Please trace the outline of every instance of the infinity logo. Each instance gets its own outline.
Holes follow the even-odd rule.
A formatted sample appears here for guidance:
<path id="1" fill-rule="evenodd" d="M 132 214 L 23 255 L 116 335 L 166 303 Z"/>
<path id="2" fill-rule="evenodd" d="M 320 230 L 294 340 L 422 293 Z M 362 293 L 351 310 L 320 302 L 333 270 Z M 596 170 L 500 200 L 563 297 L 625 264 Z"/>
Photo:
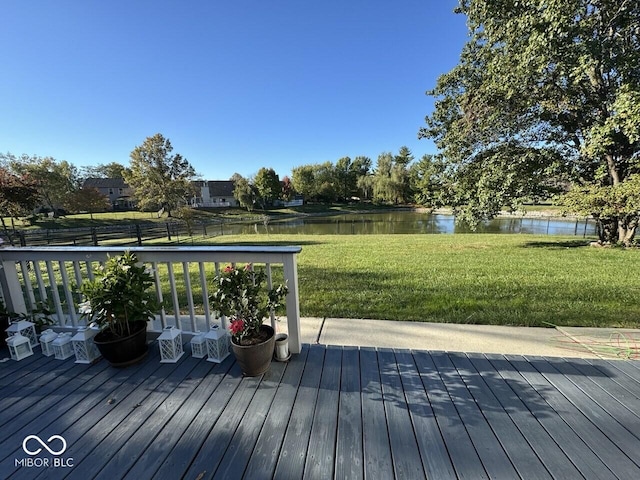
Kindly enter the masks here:
<path id="1" fill-rule="evenodd" d="M 35 435 L 28 435 L 23 441 L 22 446 L 24 451 L 29 455 L 35 455 L 39 454 L 42 450 L 42 448 L 32 451 L 27 448 L 27 442 L 30 440 L 35 440 L 45 449 L 52 455 L 60 455 L 66 451 L 67 445 L 66 440 L 62 436 L 58 435 L 54 435 L 50 437 L 47 441 L 49 443 L 53 440 L 60 440 L 62 443 L 62 449 L 58 451 L 54 451 L 37 436 Z"/>

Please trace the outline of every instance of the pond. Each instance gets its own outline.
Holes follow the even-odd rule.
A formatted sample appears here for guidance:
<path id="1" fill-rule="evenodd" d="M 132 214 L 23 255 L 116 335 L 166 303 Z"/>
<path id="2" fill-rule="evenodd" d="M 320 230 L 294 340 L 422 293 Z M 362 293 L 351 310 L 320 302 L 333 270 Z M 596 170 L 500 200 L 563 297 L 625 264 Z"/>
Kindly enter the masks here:
<path id="1" fill-rule="evenodd" d="M 224 234 L 247 234 L 254 233 L 322 235 L 345 234 L 447 234 L 473 233 L 470 228 L 456 224 L 453 215 L 400 211 L 393 212 L 299 217 L 245 225 L 224 225 Z M 476 229 L 475 233 L 516 233 L 562 235 L 573 235 L 583 237 L 596 235 L 595 222 L 591 219 L 579 219 L 536 217 L 531 218 L 513 217 L 501 217 L 483 223 Z"/>

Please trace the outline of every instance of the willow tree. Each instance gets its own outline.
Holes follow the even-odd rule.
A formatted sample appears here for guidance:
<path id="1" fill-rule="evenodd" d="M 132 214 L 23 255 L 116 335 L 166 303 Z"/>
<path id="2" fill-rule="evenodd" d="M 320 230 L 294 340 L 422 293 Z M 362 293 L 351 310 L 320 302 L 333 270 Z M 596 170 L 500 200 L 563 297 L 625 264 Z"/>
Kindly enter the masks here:
<path id="1" fill-rule="evenodd" d="M 125 180 L 134 191 L 140 209 L 155 208 L 163 208 L 170 218 L 173 210 L 186 203 L 195 192 L 191 182 L 195 177 L 195 171 L 188 161 L 179 154 L 171 154 L 173 148 L 169 140 L 159 133 L 146 138 L 142 145 L 136 147 L 130 154 L 131 163 L 130 169 L 123 172 Z"/>
<path id="2" fill-rule="evenodd" d="M 573 187 L 564 200 L 565 208 L 575 212 L 591 214 L 598 220 L 601 241 L 630 243 L 633 239 L 640 214 L 640 120 L 640 3 L 635 0 L 545 0 L 528 1 L 506 0 L 461 0 L 456 12 L 466 15 L 470 35 L 456 68 L 438 78 L 436 87 L 427 93 L 435 97 L 435 107 L 418 136 L 434 139 L 449 173 L 449 201 L 462 218 L 473 221 L 494 216 L 505 206 L 517 209 L 524 200 L 536 200 Z"/>

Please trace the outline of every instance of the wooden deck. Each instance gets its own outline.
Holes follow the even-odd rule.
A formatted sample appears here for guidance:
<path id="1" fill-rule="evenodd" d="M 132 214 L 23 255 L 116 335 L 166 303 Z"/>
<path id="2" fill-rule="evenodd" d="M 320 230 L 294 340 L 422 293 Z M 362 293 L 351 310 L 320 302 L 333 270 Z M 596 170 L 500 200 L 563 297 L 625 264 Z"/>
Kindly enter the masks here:
<path id="1" fill-rule="evenodd" d="M 0 362 L 0 479 L 52 478 L 89 479 L 204 479 L 208 478 L 355 479 L 486 478 L 625 479 L 640 478 L 640 362 L 544 358 L 306 345 L 288 364 L 275 362 L 263 378 L 243 378 L 231 357 L 219 365 L 185 356 L 178 364 L 160 364 L 155 344 L 144 363 L 123 370 L 110 367 L 103 361 L 91 366 L 46 358 L 38 353 L 22 362 Z M 65 438 L 67 450 L 56 458 L 44 450 L 32 458 L 23 451 L 23 442 L 28 435 L 37 435 L 46 443 L 53 434 Z M 26 458 L 49 462 L 49 467 L 26 466 Z M 54 438 L 47 446 L 59 452 L 62 441 Z M 32 438 L 26 443 L 30 452 L 41 446 Z"/>

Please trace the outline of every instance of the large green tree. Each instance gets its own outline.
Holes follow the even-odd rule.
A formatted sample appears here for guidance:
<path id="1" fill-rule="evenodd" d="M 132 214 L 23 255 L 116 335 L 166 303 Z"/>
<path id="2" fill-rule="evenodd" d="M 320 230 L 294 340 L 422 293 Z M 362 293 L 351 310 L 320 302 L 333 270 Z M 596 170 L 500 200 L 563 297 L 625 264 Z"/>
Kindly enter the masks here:
<path id="1" fill-rule="evenodd" d="M 558 185 L 569 182 L 575 187 L 565 203 L 569 209 L 594 215 L 598 222 L 602 241 L 630 243 L 633 239 L 640 214 L 637 204 L 621 210 L 613 203 L 621 197 L 634 198 L 637 182 L 624 186 L 640 168 L 640 3 L 636 0 L 549 0 L 545 1 L 489 0 L 461 0 L 457 12 L 467 15 L 470 37 L 462 52 L 459 65 L 439 78 L 436 87 L 428 93 L 436 98 L 435 108 L 418 135 L 435 140 L 447 164 L 451 186 L 449 200 L 461 217 L 473 221 L 494 216 L 505 205 L 516 208 L 525 200 L 533 200 L 554 194 Z"/>
<path id="2" fill-rule="evenodd" d="M 250 181 L 236 172 L 231 178 L 234 183 L 234 189 L 233 193 L 234 197 L 239 203 L 243 207 L 250 211 L 252 211 L 258 198 L 258 194 L 255 188 Z"/>
<path id="3" fill-rule="evenodd" d="M 262 167 L 257 173 L 254 179 L 253 184 L 258 194 L 258 199 L 264 209 L 267 206 L 273 205 L 274 201 L 280 198 L 282 193 L 282 190 L 279 177 L 273 168 L 266 168 Z"/>
<path id="4" fill-rule="evenodd" d="M 44 157 L 24 155 L 18 156 L 11 154 L 2 154 L 0 158 L 0 162 L 13 174 L 22 178 L 28 178 L 35 183 L 41 204 L 56 213 L 58 209 L 62 207 L 67 208 L 67 201 L 80 187 L 80 176 L 76 167 L 67 161 L 58 161 L 51 157 Z"/>
<path id="5" fill-rule="evenodd" d="M 381 202 L 385 202 L 397 204 L 407 202 L 409 195 L 409 179 L 407 165 L 413 158 L 409 150 L 404 147 L 402 148 L 399 156 L 394 156 L 388 152 L 380 154 L 378 158 L 375 172 L 373 178 L 373 194 L 374 200 Z"/>
<path id="6" fill-rule="evenodd" d="M 143 209 L 154 208 L 163 208 L 169 217 L 177 207 L 185 203 L 194 193 L 192 182 L 196 175 L 195 171 L 188 161 L 179 154 L 171 154 L 173 148 L 169 140 L 159 133 L 145 139 L 143 144 L 134 148 L 130 155 L 131 162 L 129 170 L 124 172 L 124 180 L 134 189 L 139 208 Z"/>

